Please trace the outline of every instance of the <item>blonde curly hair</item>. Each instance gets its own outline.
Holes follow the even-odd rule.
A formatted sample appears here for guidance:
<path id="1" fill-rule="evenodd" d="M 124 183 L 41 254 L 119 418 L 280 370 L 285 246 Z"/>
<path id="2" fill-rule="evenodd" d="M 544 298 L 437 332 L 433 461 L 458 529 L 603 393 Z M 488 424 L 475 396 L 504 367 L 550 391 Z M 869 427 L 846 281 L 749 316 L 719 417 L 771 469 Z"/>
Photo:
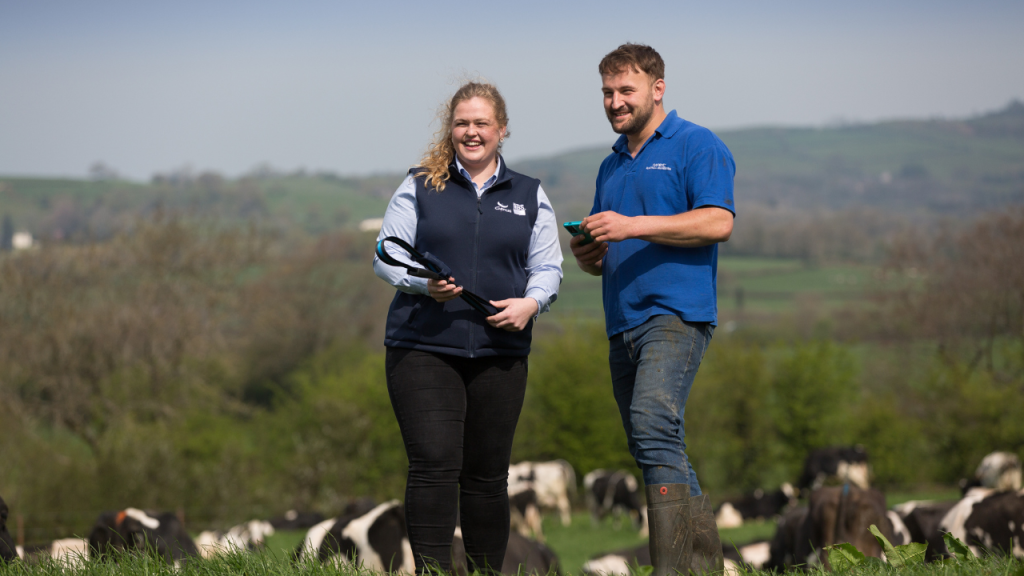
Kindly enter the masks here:
<path id="1" fill-rule="evenodd" d="M 508 127 L 508 118 L 505 101 L 496 87 L 488 83 L 471 81 L 462 85 L 438 113 L 439 127 L 424 156 L 416 167 L 421 169 L 415 175 L 426 175 L 426 185 L 440 192 L 444 190 L 446 183 L 450 178 L 449 167 L 455 160 L 455 149 L 452 139 L 452 121 L 456 107 L 462 102 L 477 97 L 484 98 L 492 104 L 499 127 Z M 511 135 L 507 128 L 503 138 L 507 138 Z M 499 141 L 498 153 L 502 148 Z"/>

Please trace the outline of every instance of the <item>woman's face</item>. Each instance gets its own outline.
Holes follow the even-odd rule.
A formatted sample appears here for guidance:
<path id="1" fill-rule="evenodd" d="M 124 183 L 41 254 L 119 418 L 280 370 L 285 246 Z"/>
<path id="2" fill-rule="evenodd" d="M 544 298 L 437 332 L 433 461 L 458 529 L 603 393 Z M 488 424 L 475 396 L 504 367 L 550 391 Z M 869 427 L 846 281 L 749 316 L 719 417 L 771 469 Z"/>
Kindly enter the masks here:
<path id="1" fill-rule="evenodd" d="M 492 103 L 482 97 L 473 97 L 458 104 L 454 111 L 452 123 L 452 140 L 459 160 L 467 169 L 476 168 L 483 168 L 496 161 L 498 146 L 506 131 L 505 126 L 499 126 Z"/>

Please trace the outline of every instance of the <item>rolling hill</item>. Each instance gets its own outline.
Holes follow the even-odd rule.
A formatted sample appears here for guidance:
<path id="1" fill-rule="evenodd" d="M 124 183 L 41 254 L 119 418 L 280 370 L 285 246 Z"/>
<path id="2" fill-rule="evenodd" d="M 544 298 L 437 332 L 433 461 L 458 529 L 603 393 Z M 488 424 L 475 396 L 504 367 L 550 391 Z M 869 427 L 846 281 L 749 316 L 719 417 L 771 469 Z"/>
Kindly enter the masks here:
<path id="1" fill-rule="evenodd" d="M 968 214 L 1024 202 L 1024 103 L 1013 101 L 1002 110 L 962 120 L 930 119 L 816 128 L 752 128 L 718 133 L 732 151 L 737 162 L 736 194 L 739 213 L 757 226 L 788 230 L 811 214 L 845 214 L 851 210 L 867 210 L 867 220 L 878 222 L 893 217 L 916 219 Z M 233 180 L 211 173 L 196 175 L 158 176 L 149 183 L 38 178 L 0 177 L 0 217 L 9 216 L 16 230 L 27 230 L 44 239 L 103 238 L 140 216 L 161 208 L 246 221 L 255 219 L 274 226 L 296 228 L 315 234 L 341 227 L 355 227 L 361 219 L 381 216 L 402 174 L 347 179 L 330 173 L 281 175 L 264 173 Z M 517 170 L 541 178 L 560 218 L 573 219 L 589 212 L 597 169 L 613 142 L 610 134 L 608 145 L 513 162 Z M 778 248 L 778 254 L 795 255 L 792 248 Z"/>

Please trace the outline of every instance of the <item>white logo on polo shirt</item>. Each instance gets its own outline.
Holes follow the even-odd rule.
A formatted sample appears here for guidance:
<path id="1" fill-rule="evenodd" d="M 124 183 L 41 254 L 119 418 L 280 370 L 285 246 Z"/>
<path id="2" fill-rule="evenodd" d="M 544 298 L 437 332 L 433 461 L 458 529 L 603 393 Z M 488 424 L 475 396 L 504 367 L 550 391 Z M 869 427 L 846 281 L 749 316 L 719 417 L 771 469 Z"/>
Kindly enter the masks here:
<path id="1" fill-rule="evenodd" d="M 513 211 L 515 215 L 526 216 L 525 206 L 521 204 L 513 203 Z"/>
<path id="2" fill-rule="evenodd" d="M 645 169 L 650 170 L 661 170 L 670 171 L 673 169 L 667 165 L 663 163 L 656 163 L 649 166 Z"/>

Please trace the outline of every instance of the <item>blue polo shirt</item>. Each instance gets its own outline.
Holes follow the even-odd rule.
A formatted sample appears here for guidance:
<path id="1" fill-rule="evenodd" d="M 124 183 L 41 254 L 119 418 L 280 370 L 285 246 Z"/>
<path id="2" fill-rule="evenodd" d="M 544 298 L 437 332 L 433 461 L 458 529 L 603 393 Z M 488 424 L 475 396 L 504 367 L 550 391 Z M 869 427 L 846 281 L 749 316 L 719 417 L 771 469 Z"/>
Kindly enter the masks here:
<path id="1" fill-rule="evenodd" d="M 627 136 L 622 135 L 613 147 L 613 152 L 602 163 L 597 180 L 595 200 L 591 214 L 610 210 L 626 216 L 655 215 L 673 215 L 706 206 L 716 206 L 735 213 L 733 193 L 734 161 L 726 145 L 709 130 L 680 118 L 673 109 L 634 159 L 629 154 Z M 655 315 L 671 314 L 693 322 L 717 322 L 717 244 L 695 248 L 672 247 L 636 239 L 609 244 L 609 250 L 602 263 L 602 284 L 607 333 L 609 337 L 640 325 Z"/>

